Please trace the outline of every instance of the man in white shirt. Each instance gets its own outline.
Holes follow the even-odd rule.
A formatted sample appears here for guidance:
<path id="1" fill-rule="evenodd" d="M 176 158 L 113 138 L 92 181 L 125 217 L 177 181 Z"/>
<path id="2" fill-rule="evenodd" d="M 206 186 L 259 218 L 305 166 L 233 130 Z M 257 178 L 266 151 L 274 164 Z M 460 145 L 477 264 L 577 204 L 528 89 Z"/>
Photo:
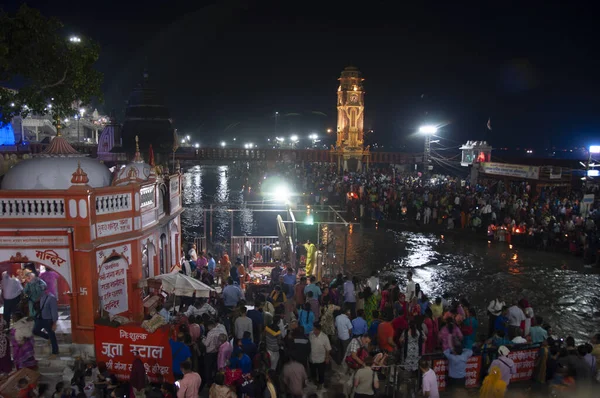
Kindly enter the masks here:
<path id="1" fill-rule="evenodd" d="M 325 384 L 325 369 L 330 360 L 331 347 L 328 336 L 321 331 L 321 325 L 319 321 L 313 324 L 313 331 L 309 336 L 310 346 L 311 344 L 310 363 L 311 373 L 316 376 L 316 381 L 319 388 Z"/>
<path id="2" fill-rule="evenodd" d="M 440 397 L 438 388 L 437 377 L 434 371 L 430 369 L 428 360 L 422 358 L 419 362 L 419 366 L 422 373 L 422 396 L 429 398 L 438 398 Z"/>
<path id="3" fill-rule="evenodd" d="M 187 317 L 193 316 L 197 316 L 201 317 L 202 315 L 206 313 L 213 317 L 217 315 L 217 311 L 207 302 L 203 299 L 198 299 L 194 305 L 189 307 L 184 314 Z"/>
<path id="4" fill-rule="evenodd" d="M 335 325 L 337 333 L 337 336 L 340 341 L 342 346 L 342 351 L 340 351 L 345 353 L 349 343 L 353 335 L 352 332 L 352 324 L 349 318 L 350 312 L 350 308 L 346 306 L 345 312 L 339 315 L 335 319 Z"/>
<path id="5" fill-rule="evenodd" d="M 192 246 L 188 253 L 192 261 L 196 262 L 198 258 L 198 257 L 196 249 L 196 244 L 192 244 Z"/>
<path id="6" fill-rule="evenodd" d="M 488 337 L 492 337 L 495 332 L 494 328 L 495 322 L 497 317 L 500 316 L 505 305 L 505 303 L 500 297 L 496 297 L 495 299 L 490 302 L 487 308 L 488 312 L 489 320 L 489 326 Z"/>
<path id="7" fill-rule="evenodd" d="M 412 278 L 413 278 L 413 274 L 410 270 L 407 273 L 407 279 L 406 298 L 407 302 L 411 302 L 414 297 L 415 293 L 415 283 Z"/>
<path id="8" fill-rule="evenodd" d="M 379 279 L 377 276 L 377 272 L 375 271 L 373 271 L 371 277 L 367 280 L 367 284 L 370 288 L 371 290 L 374 294 L 379 291 Z"/>
<path id="9" fill-rule="evenodd" d="M 512 339 L 518 336 L 522 335 L 521 327 L 521 323 L 525 321 L 526 319 L 525 315 L 523 311 L 517 304 L 513 304 L 512 306 L 508 308 L 508 315 L 507 313 L 508 320 L 508 324 L 509 338 Z"/>
<path id="10" fill-rule="evenodd" d="M 247 308 L 244 306 L 240 308 L 241 312 L 240 316 L 236 319 L 234 324 L 235 328 L 235 337 L 238 339 L 242 339 L 246 331 L 250 333 L 250 338 L 253 339 L 253 327 L 252 320 L 247 317 Z"/>

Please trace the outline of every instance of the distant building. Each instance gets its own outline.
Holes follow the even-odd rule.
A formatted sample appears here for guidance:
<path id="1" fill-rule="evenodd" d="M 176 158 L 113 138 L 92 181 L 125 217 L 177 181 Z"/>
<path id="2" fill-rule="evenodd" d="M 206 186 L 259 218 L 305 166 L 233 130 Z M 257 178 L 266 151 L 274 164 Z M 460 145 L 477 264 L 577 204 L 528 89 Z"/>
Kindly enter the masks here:
<path id="1" fill-rule="evenodd" d="M 145 147 L 140 148 L 145 152 L 151 144 L 157 157 L 157 163 L 161 163 L 168 160 L 168 156 L 164 155 L 172 152 L 175 136 L 169 110 L 165 105 L 158 91 L 152 86 L 147 73 L 145 73 L 142 81 L 131 93 L 128 102 L 125 114 L 125 119 L 122 130 L 123 148 L 124 153 L 133 153 L 133 144 L 135 136 L 139 136 L 141 144 Z"/>

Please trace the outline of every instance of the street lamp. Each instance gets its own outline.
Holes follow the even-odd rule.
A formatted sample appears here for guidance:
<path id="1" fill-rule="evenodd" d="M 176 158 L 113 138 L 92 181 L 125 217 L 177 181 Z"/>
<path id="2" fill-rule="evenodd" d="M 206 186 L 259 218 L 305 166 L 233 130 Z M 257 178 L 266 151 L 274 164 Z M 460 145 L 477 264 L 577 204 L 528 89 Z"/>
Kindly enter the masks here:
<path id="1" fill-rule="evenodd" d="M 79 43 L 81 42 L 81 38 L 77 36 L 71 36 L 69 39 L 70 42 L 75 43 Z"/>
<path id="2" fill-rule="evenodd" d="M 332 129 L 330 128 L 328 128 L 327 131 L 327 133 L 332 133 Z"/>
<path id="3" fill-rule="evenodd" d="M 80 119 L 83 118 L 85 111 L 85 109 L 84 108 L 80 108 L 79 111 L 79 117 L 76 116 L 77 120 L 77 132 L 78 144 L 81 142 L 80 137 Z"/>
<path id="4" fill-rule="evenodd" d="M 199 143 L 195 143 L 194 147 L 195 145 L 195 148 L 199 148 L 200 146 L 200 144 Z"/>
<path id="5" fill-rule="evenodd" d="M 219 144 L 223 147 L 225 147 L 226 146 L 226 142 L 224 141 L 223 141 Z"/>
<path id="6" fill-rule="evenodd" d="M 438 130 L 436 126 L 430 125 L 426 125 L 419 128 L 419 132 L 424 135 L 425 139 L 424 147 L 423 162 L 424 165 L 423 170 L 423 175 L 427 174 L 429 170 L 430 157 L 431 149 L 431 136 L 437 133 Z"/>

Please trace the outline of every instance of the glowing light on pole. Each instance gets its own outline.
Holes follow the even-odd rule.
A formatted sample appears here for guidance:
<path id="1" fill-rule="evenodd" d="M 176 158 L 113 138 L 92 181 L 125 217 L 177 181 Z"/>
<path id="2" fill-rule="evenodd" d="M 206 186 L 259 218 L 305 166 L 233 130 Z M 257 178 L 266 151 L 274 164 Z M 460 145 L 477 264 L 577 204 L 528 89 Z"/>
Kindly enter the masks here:
<path id="1" fill-rule="evenodd" d="M 81 42 L 81 38 L 77 36 L 71 36 L 69 39 L 70 42 L 75 43 L 79 43 Z"/>
<path id="2" fill-rule="evenodd" d="M 419 132 L 425 136 L 424 150 L 423 159 L 424 168 L 423 169 L 423 175 L 427 174 L 429 170 L 430 157 L 431 149 L 431 136 L 437 133 L 438 129 L 436 126 L 430 125 L 426 125 L 419 128 Z"/>
<path id="3" fill-rule="evenodd" d="M 225 147 L 226 145 L 226 143 L 227 142 L 223 141 L 220 143 L 222 147 Z"/>

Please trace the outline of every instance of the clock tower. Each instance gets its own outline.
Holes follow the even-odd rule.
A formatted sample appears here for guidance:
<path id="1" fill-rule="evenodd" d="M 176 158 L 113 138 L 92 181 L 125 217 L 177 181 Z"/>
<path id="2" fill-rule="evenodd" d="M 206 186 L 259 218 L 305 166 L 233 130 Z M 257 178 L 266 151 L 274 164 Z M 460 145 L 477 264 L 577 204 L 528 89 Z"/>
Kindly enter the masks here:
<path id="1" fill-rule="evenodd" d="M 337 128 L 337 136 L 336 147 L 332 149 L 338 160 L 338 169 L 343 168 L 344 171 L 358 171 L 362 170 L 362 163 L 366 156 L 367 165 L 369 161 L 368 148 L 364 149 L 364 102 L 363 79 L 359 70 L 355 67 L 350 66 L 343 70 L 339 79 L 340 83 L 337 94 L 337 109 L 338 113 Z"/>

